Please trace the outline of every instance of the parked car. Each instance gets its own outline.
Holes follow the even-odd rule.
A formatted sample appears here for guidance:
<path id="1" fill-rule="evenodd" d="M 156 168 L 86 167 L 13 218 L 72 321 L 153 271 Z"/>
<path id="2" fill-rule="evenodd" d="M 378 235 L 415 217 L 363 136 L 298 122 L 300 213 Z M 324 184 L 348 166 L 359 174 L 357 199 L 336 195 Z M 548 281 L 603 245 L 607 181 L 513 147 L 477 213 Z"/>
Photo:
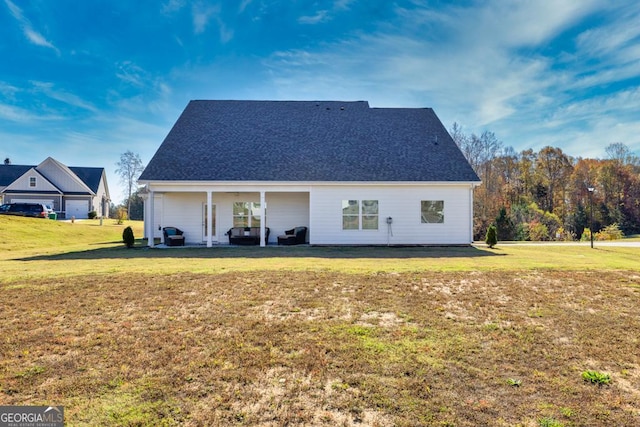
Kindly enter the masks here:
<path id="1" fill-rule="evenodd" d="M 0 206 L 0 214 L 11 215 L 34 217 L 44 218 L 48 218 L 49 210 L 46 205 L 39 203 L 11 203 Z"/>

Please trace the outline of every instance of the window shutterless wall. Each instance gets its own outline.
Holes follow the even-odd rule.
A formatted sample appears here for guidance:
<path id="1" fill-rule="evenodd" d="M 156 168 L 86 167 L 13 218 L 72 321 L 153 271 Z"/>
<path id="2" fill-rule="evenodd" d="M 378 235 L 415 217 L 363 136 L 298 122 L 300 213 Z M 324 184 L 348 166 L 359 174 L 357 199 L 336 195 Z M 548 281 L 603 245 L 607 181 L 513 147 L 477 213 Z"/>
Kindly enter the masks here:
<path id="1" fill-rule="evenodd" d="M 393 235 L 388 241 L 392 244 L 467 244 L 471 243 L 468 231 L 471 220 L 470 211 L 469 184 L 451 185 L 406 185 L 324 186 L 313 188 L 311 200 L 311 227 L 314 231 L 313 244 L 387 244 L 389 231 L 384 218 L 393 217 L 392 228 Z M 376 200 L 378 207 L 378 229 L 344 229 L 343 205 L 345 200 Z M 436 202 L 428 205 L 437 208 L 441 208 L 443 222 L 426 223 L 422 221 L 423 201 Z"/>

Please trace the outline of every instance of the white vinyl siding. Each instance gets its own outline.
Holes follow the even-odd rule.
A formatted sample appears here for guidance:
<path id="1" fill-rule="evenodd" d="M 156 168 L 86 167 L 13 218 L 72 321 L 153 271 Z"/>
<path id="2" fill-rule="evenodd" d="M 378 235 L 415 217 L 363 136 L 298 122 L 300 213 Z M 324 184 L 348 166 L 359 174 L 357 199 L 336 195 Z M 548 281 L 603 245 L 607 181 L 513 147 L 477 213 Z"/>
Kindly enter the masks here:
<path id="1" fill-rule="evenodd" d="M 472 215 L 473 183 L 447 184 L 368 184 L 328 183 L 291 186 L 276 183 L 272 185 L 237 186 L 196 185 L 186 188 L 182 186 L 165 186 L 162 191 L 154 191 L 156 198 L 153 229 L 156 237 L 160 237 L 159 227 L 174 226 L 183 230 L 188 244 L 194 244 L 203 242 L 203 223 L 202 206 L 207 200 L 207 192 L 213 187 L 212 202 L 216 205 L 218 222 L 217 234 L 219 243 L 228 244 L 227 230 L 233 226 L 233 202 L 260 203 L 260 190 L 265 192 L 266 226 L 270 228 L 269 245 L 277 244 L 277 236 L 296 226 L 308 226 L 307 240 L 313 245 L 409 245 L 468 244 L 472 242 Z M 343 230 L 342 200 L 359 200 L 362 229 L 362 201 L 377 201 L 377 229 Z M 421 223 L 421 201 L 442 201 L 445 212 L 444 223 Z M 380 218 L 392 217 L 390 226 Z M 375 222 L 371 217 L 365 221 Z"/>
<path id="2" fill-rule="evenodd" d="M 35 191 L 56 193 L 60 194 L 60 190 L 57 188 L 50 182 L 38 173 L 35 169 L 32 169 L 7 186 L 4 190 L 9 190 L 16 192 L 24 191 L 30 193 Z"/>
<path id="3" fill-rule="evenodd" d="M 375 185 L 352 186 L 330 185 L 313 187 L 311 197 L 311 216 L 310 227 L 314 234 L 309 243 L 318 245 L 345 244 L 376 244 L 380 245 L 391 244 L 425 245 L 434 244 L 469 244 L 472 240 L 471 231 L 471 217 L 470 194 L 471 188 L 470 184 L 452 185 L 412 185 Z M 358 200 L 378 200 L 379 218 L 392 217 L 391 227 L 384 226 L 374 230 L 369 230 L 365 233 L 349 233 L 343 230 L 342 200 L 354 200 L 353 194 L 358 194 Z M 435 200 L 442 201 L 446 207 L 446 222 L 435 224 L 421 223 L 421 204 L 422 200 Z"/>
<path id="4" fill-rule="evenodd" d="M 38 171 L 42 173 L 53 184 L 64 193 L 81 193 L 90 192 L 90 189 L 72 172 L 60 163 L 50 158 L 49 158 L 38 166 Z"/>

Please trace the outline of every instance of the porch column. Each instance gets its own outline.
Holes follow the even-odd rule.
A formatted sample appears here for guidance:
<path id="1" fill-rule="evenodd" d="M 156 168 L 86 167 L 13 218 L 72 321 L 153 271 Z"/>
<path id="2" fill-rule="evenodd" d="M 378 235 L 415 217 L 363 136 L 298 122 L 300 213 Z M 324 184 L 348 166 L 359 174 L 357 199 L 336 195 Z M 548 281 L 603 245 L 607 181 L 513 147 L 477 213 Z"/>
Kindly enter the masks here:
<path id="1" fill-rule="evenodd" d="M 212 197 L 212 191 L 207 190 L 207 215 L 206 222 L 207 220 L 206 228 L 207 232 L 206 241 L 206 246 L 211 249 L 212 246 L 212 236 L 213 228 L 212 230 L 213 220 Z"/>
<path id="2" fill-rule="evenodd" d="M 148 216 L 149 224 L 147 225 L 147 229 L 148 247 L 155 247 L 154 235 L 155 237 L 155 218 L 154 211 L 155 205 L 154 201 L 155 196 L 154 191 L 150 191 L 148 195 L 148 203 L 149 211 Z"/>
<path id="3" fill-rule="evenodd" d="M 261 190 L 260 195 L 260 219 L 261 217 L 260 226 L 260 246 L 265 247 L 267 242 L 265 238 L 266 228 L 266 223 L 265 210 L 266 201 L 265 192 Z"/>

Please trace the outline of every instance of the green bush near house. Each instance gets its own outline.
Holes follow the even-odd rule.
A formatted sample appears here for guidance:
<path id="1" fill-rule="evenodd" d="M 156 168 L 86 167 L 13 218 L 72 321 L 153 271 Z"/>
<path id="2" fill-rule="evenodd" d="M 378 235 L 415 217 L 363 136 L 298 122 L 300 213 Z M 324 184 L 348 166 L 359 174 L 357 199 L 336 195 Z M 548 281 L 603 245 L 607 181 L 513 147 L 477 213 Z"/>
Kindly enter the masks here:
<path id="1" fill-rule="evenodd" d="M 489 248 L 493 248 L 497 243 L 497 229 L 495 225 L 491 225 L 488 229 L 487 232 L 485 242 L 489 247 Z"/>
<path id="2" fill-rule="evenodd" d="M 125 244 L 127 248 L 131 248 L 134 246 L 135 240 L 134 234 L 132 228 L 128 225 L 123 231 L 122 237 Z"/>

